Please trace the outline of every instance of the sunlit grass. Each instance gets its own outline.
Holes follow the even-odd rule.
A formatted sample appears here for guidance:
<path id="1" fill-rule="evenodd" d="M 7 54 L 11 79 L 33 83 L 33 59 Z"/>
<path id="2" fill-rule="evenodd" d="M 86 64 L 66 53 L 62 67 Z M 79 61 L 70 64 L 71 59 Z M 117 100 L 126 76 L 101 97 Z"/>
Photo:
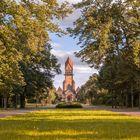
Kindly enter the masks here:
<path id="1" fill-rule="evenodd" d="M 60 110 L 56 109 L 58 110 L 49 110 L 39 111 L 13 117 L 4 118 L 0 119 L 0 140 L 140 140 L 140 117 L 133 117 L 121 115 L 120 114 L 109 111 L 104 111 L 82 110 Z"/>

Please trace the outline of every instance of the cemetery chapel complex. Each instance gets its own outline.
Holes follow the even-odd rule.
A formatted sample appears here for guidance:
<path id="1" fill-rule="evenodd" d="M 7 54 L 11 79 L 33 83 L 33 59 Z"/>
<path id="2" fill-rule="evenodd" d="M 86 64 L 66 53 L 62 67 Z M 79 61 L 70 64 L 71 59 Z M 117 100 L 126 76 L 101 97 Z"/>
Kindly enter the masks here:
<path id="1" fill-rule="evenodd" d="M 58 96 L 61 96 L 62 97 L 62 101 L 69 102 L 76 101 L 76 94 L 79 90 L 79 89 L 78 87 L 76 91 L 75 84 L 75 82 L 73 78 L 73 62 L 71 58 L 69 57 L 68 57 L 65 63 L 65 72 L 64 76 L 65 74 L 65 79 L 63 83 L 63 90 L 59 87 L 57 91 Z"/>

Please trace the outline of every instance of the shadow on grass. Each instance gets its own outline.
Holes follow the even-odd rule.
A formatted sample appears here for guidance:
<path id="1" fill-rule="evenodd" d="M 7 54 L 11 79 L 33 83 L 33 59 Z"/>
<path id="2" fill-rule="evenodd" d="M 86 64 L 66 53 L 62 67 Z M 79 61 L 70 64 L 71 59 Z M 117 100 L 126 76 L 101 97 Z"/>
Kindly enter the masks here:
<path id="1" fill-rule="evenodd" d="M 68 117 L 68 113 L 55 113 L 55 116 L 48 113 L 48 115 L 40 113 L 23 115 L 11 118 L 1 119 L 0 122 L 0 139 L 9 140 L 83 140 L 109 140 L 132 139 L 132 140 L 136 139 L 140 139 L 140 119 L 136 119 L 132 117 L 119 116 L 123 118 L 116 119 L 114 118 L 107 119 L 111 114 L 100 114 L 100 115 L 95 113 L 95 117 L 87 119 L 89 118 L 84 119 L 85 113 L 81 113 L 77 114 L 71 112 L 71 116 L 69 116 L 69 120 L 65 119 L 65 117 Z M 79 116 L 82 119 L 77 119 L 73 118 L 72 120 L 72 116 L 75 117 Z M 112 114 L 113 116 L 111 117 L 118 117 L 118 113 L 116 115 Z M 94 114 L 90 115 L 94 117 Z M 83 115 L 83 119 L 82 117 L 81 115 Z M 62 119 L 59 118 L 62 117 Z M 100 119 L 97 118 L 100 117 Z"/>

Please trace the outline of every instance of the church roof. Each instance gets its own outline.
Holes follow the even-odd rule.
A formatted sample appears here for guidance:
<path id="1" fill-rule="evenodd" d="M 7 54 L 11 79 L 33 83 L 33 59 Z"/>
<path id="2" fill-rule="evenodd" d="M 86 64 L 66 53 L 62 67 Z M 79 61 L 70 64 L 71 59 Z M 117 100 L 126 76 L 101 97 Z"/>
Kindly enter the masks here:
<path id="1" fill-rule="evenodd" d="M 63 91 L 61 87 L 59 87 L 57 91 L 58 93 L 58 91 L 62 92 Z"/>
<path id="2" fill-rule="evenodd" d="M 76 92 L 77 94 L 80 90 L 79 86 L 76 90 Z"/>
<path id="3" fill-rule="evenodd" d="M 72 67 L 73 67 L 73 62 L 71 58 L 69 57 L 68 57 L 65 63 L 65 65 L 69 65 L 68 64 Z"/>

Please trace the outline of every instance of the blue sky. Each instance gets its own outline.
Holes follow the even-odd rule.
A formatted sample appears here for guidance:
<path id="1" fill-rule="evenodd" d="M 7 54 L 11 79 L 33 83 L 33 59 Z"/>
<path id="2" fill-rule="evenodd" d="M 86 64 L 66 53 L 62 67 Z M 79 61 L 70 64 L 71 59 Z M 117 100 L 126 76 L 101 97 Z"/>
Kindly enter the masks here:
<path id="1" fill-rule="evenodd" d="M 59 62 L 61 65 L 62 74 L 58 75 L 54 78 L 54 84 L 57 89 L 59 86 L 62 87 L 62 85 L 64 78 L 64 68 L 65 62 L 68 56 L 70 56 L 73 61 L 74 65 L 74 79 L 77 87 L 83 85 L 93 73 L 98 72 L 94 69 L 91 69 L 86 63 L 82 62 L 81 62 L 80 58 L 75 57 L 74 52 L 75 52 L 81 49 L 80 48 L 77 44 L 78 40 L 73 39 L 73 38 L 68 35 L 61 37 L 61 38 L 54 34 L 50 34 L 51 42 L 51 43 L 53 47 L 52 53 L 58 58 Z M 61 28 L 66 29 L 67 27 L 71 27 L 73 26 L 73 22 L 80 16 L 80 11 L 74 11 L 74 12 L 62 21 L 59 22 L 59 26 L 60 24 Z M 67 0 L 70 4 L 75 3 L 80 1 L 82 0 Z M 63 2 L 65 0 L 58 0 L 59 3 Z"/>

